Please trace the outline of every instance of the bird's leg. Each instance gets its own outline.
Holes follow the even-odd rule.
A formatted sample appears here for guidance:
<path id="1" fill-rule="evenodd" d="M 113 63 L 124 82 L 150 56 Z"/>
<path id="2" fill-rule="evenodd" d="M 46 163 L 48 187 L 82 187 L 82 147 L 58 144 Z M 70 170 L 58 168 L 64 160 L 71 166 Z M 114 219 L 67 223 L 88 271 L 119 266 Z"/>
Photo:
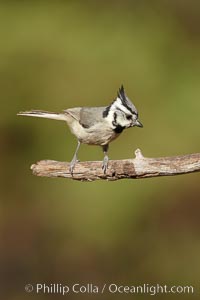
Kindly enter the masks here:
<path id="1" fill-rule="evenodd" d="M 109 159 L 107 154 L 109 146 L 108 144 L 103 146 L 104 157 L 102 167 L 104 174 L 105 174 L 108 167 L 108 163 Z"/>
<path id="2" fill-rule="evenodd" d="M 77 160 L 77 154 L 81 143 L 80 142 L 79 140 L 78 143 L 78 144 L 75 152 L 71 162 L 70 163 L 70 171 L 71 175 L 73 175 L 73 171 L 75 167 Z"/>

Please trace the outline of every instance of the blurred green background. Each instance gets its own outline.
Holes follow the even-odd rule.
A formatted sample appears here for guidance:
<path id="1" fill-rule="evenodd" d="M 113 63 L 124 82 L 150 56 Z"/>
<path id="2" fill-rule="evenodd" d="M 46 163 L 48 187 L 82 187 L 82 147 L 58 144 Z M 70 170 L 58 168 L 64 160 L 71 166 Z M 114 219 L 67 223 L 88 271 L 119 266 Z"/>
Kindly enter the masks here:
<path id="1" fill-rule="evenodd" d="M 65 124 L 57 121 L 17 117 L 17 111 L 32 109 L 56 111 L 76 106 L 101 106 L 109 104 L 114 98 L 120 85 L 124 84 L 127 93 L 138 109 L 144 129 L 129 129 L 110 145 L 109 159 L 132 158 L 137 147 L 141 148 L 145 156 L 151 157 L 177 155 L 199 152 L 200 70 L 200 3 L 196 1 L 0 1 L 0 32 L 1 36 L 0 59 L 0 92 L 1 96 L 0 145 L 1 179 L 0 242 L 0 284 L 4 299 L 23 300 L 32 297 L 53 299 L 62 297 L 58 295 L 28 294 L 23 290 L 26 283 L 47 283 L 91 283 L 95 284 L 112 283 L 127 285 L 145 284 L 193 285 L 196 289 L 194 295 L 184 295 L 184 299 L 199 298 L 200 288 L 200 198 L 199 173 L 172 177 L 111 182 L 82 183 L 64 179 L 39 178 L 32 175 L 29 166 L 40 159 L 71 160 L 77 143 Z M 102 160 L 101 148 L 82 145 L 79 154 L 80 160 Z M 122 299 L 125 295 L 107 293 L 98 297 Z M 159 294 L 158 299 L 176 299 L 180 296 Z M 146 299 L 149 295 L 131 295 L 136 299 Z M 82 294 L 81 299 L 99 296 Z M 69 294 L 67 299 L 74 299 L 75 295 Z"/>

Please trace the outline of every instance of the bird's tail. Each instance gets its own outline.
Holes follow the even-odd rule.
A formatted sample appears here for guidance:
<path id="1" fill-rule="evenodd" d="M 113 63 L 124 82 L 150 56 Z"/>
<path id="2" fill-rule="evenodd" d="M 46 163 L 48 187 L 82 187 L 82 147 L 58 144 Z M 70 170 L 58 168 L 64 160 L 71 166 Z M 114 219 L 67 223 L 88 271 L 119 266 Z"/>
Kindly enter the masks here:
<path id="1" fill-rule="evenodd" d="M 16 115 L 23 116 L 27 116 L 43 118 L 58 120 L 61 120 L 66 121 L 67 119 L 67 115 L 65 114 L 52 112 L 37 110 L 33 110 L 29 111 L 20 112 Z"/>

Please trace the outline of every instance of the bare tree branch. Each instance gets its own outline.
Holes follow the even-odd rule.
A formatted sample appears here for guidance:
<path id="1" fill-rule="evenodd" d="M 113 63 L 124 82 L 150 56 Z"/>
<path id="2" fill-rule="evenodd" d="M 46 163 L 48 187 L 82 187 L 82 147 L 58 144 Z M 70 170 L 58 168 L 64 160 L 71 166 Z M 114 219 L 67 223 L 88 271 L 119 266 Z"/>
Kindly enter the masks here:
<path id="1" fill-rule="evenodd" d="M 145 178 L 149 177 L 164 176 L 169 176 L 189 173 L 196 172 L 200 172 L 200 153 L 178 156 L 168 157 L 152 158 L 148 158 L 144 157 L 138 148 L 135 152 L 136 157 L 133 159 L 117 160 L 113 160 L 109 161 L 109 167 L 105 175 L 102 170 L 102 162 L 96 161 L 82 162 L 78 162 L 75 167 L 73 177 L 70 173 L 69 168 L 70 164 L 67 162 L 61 162 L 50 160 L 43 160 L 36 163 L 31 166 L 31 169 L 34 175 L 45 177 L 59 177 L 70 178 L 75 180 L 86 181 L 93 181 L 98 179 L 115 180 L 127 178 L 132 179 Z"/>

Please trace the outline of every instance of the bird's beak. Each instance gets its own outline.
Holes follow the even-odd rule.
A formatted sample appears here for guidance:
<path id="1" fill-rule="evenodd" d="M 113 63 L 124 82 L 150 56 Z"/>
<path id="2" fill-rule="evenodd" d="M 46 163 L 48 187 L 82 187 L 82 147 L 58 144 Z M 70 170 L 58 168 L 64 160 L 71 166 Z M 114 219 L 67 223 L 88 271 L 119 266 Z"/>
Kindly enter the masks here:
<path id="1" fill-rule="evenodd" d="M 135 126 L 143 128 L 142 127 L 144 126 L 142 124 L 138 119 L 135 124 Z"/>

